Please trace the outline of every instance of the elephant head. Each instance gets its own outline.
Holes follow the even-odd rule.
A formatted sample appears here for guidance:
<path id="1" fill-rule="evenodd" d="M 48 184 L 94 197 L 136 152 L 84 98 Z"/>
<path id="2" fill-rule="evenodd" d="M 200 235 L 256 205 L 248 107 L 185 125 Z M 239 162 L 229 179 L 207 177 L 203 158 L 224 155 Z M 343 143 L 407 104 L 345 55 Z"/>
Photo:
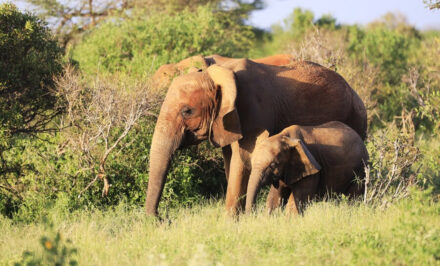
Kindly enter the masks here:
<path id="1" fill-rule="evenodd" d="M 193 56 L 180 61 L 180 62 L 173 64 L 173 63 L 160 66 L 158 70 L 154 74 L 152 77 L 152 81 L 154 86 L 162 88 L 168 86 L 174 77 L 179 76 L 186 73 L 194 72 L 193 70 L 194 68 L 201 69 L 206 69 L 210 65 L 204 57 L 200 55 L 196 55 L 198 56 Z"/>
<path id="2" fill-rule="evenodd" d="M 237 95 L 237 91 L 234 73 L 229 69 L 214 64 L 205 71 L 191 73 L 175 78 L 170 87 L 162 105 L 153 136 L 150 153 L 149 179 L 146 202 L 146 213 L 152 215 L 157 215 L 157 209 L 172 156 L 177 149 L 185 146 L 197 144 L 204 140 L 208 139 L 216 146 L 225 146 L 242 138 L 239 118 L 235 103 Z"/>
<path id="3" fill-rule="evenodd" d="M 246 212 L 250 213 L 255 202 L 257 194 L 261 186 L 272 183 L 277 188 L 280 180 L 289 186 L 308 176 L 318 173 L 321 167 L 300 138 L 294 137 L 281 133 L 268 138 L 268 131 L 259 136 L 260 141 L 257 140 L 257 143 L 251 159 L 252 169 L 248 183 L 246 199 Z"/>

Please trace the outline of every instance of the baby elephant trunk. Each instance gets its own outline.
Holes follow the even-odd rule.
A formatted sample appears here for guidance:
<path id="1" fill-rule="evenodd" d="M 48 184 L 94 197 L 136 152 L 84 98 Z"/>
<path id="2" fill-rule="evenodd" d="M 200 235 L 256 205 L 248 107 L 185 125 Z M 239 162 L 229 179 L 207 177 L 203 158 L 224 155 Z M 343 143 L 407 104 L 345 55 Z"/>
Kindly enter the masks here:
<path id="1" fill-rule="evenodd" d="M 248 184 L 247 190 L 246 201 L 246 205 L 245 210 L 247 214 L 250 214 L 255 206 L 256 198 L 262 183 L 262 178 L 263 172 L 260 170 L 253 170 L 251 173 Z"/>

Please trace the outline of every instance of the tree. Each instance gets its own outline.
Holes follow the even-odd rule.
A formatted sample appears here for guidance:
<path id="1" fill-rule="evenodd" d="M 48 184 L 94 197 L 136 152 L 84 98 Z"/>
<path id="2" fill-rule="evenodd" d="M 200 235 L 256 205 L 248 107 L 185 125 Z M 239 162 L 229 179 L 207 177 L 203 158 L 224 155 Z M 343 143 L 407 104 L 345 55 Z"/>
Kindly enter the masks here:
<path id="1" fill-rule="evenodd" d="M 0 139 L 0 177 L 16 176 L 20 175 L 22 166 L 15 156 L 7 155 L 8 151 L 18 145 L 14 142 L 19 138 L 26 137 L 47 130 L 47 125 L 63 110 L 56 108 L 57 97 L 52 92 L 54 85 L 53 76 L 62 72 L 61 62 L 63 51 L 56 43 L 45 23 L 35 16 L 28 13 L 20 13 L 13 4 L 2 4 L 0 8 Z M 0 186 L 7 189 L 12 189 L 7 183 Z"/>
<path id="2" fill-rule="evenodd" d="M 244 0 L 102 0 L 98 1 L 94 0 L 76 0 L 72 1 L 56 0 L 22 0 L 35 6 L 39 14 L 46 18 L 51 24 L 63 47 L 64 47 L 79 34 L 93 27 L 112 16 L 120 16 L 134 10 L 142 9 L 145 15 L 161 12 L 171 13 L 185 9 L 195 10 L 198 6 L 205 5 L 211 5 L 215 11 L 221 11 L 226 12 L 235 17 L 242 22 L 243 20 L 248 18 L 249 13 L 254 10 L 263 8 L 262 0 L 254 0 L 250 1 Z"/>
<path id="3" fill-rule="evenodd" d="M 0 104 L 0 119 L 3 130 L 11 134 L 23 132 L 30 133 L 42 130 L 57 112 L 53 110 L 56 99 L 55 95 L 51 93 L 54 83 L 52 77 L 61 72 L 62 68 L 61 62 L 63 51 L 57 44 L 43 21 L 33 15 L 20 13 L 14 5 L 6 4 L 0 6 Z"/>
<path id="4" fill-rule="evenodd" d="M 440 9 L 440 1 L 438 0 L 424 0 L 424 2 L 427 6 L 428 7 L 431 9 Z"/>
<path id="5" fill-rule="evenodd" d="M 89 32 L 86 37 L 71 50 L 72 59 L 77 61 L 84 74 L 109 73 L 123 72 L 133 76 L 141 77 L 165 63 L 176 62 L 193 55 L 202 54 L 212 54 L 217 53 L 225 56 L 238 57 L 245 57 L 252 44 L 254 35 L 249 27 L 238 24 L 226 14 L 221 12 L 213 13 L 209 7 L 199 6 L 195 12 L 188 10 L 180 11 L 173 14 L 164 14 L 160 13 L 149 16 L 134 15 L 122 21 L 110 21 L 102 24 L 97 28 Z"/>

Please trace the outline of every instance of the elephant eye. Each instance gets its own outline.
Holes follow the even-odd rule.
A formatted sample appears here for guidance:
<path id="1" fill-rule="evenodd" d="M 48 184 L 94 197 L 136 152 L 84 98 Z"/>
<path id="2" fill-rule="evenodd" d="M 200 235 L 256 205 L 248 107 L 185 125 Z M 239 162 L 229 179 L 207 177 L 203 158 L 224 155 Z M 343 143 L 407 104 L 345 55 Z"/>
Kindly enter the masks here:
<path id="1" fill-rule="evenodd" d="M 185 106 L 181 111 L 182 116 L 184 117 L 188 117 L 192 115 L 193 113 L 193 109 L 187 106 Z"/>

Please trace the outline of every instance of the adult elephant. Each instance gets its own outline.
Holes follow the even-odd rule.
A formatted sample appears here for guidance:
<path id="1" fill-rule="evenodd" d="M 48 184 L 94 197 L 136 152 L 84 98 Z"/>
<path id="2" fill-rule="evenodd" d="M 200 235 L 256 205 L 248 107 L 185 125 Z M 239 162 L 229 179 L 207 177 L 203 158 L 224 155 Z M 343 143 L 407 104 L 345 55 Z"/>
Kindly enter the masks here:
<path id="1" fill-rule="evenodd" d="M 163 65 L 153 74 L 152 80 L 154 85 L 160 87 L 167 87 L 175 76 L 179 76 L 186 73 L 191 72 L 194 68 L 201 69 L 205 69 L 211 65 L 216 64 L 223 64 L 230 60 L 237 59 L 222 56 L 216 54 L 207 56 L 198 55 L 194 56 L 184 59 L 177 63 L 172 63 Z M 281 66 L 285 66 L 289 64 L 293 61 L 293 56 L 288 54 L 278 54 L 262 58 L 252 59 L 254 62 L 266 64 L 271 65 Z"/>
<path id="2" fill-rule="evenodd" d="M 315 125 L 330 121 L 341 121 L 352 127 L 363 139 L 366 135 L 367 119 L 365 106 L 357 94 L 338 73 L 317 64 L 305 61 L 294 61 L 290 67 L 282 67 L 256 63 L 246 59 L 229 60 L 221 65 L 212 65 L 204 71 L 190 73 L 174 79 L 163 102 L 155 129 L 150 152 L 149 180 L 146 201 L 146 213 L 156 216 L 159 202 L 172 156 L 177 149 L 209 139 L 215 146 L 222 147 L 225 164 L 225 170 L 228 181 L 226 200 L 226 208 L 231 214 L 235 214 L 244 202 L 242 197 L 246 192 L 250 168 L 250 156 L 257 137 L 253 133 L 257 129 L 265 129 L 271 134 L 275 134 L 291 124 L 308 125 Z"/>

